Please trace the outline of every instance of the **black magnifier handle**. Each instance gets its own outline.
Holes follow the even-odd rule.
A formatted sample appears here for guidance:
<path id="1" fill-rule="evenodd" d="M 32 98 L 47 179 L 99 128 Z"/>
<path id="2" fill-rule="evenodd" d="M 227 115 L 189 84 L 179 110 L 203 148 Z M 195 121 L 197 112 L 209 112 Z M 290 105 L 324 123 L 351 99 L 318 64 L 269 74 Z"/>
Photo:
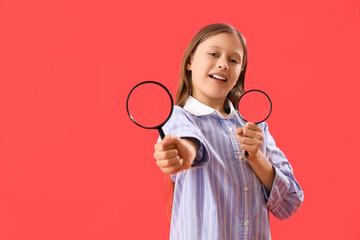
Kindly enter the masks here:
<path id="1" fill-rule="evenodd" d="M 158 131 L 160 135 L 160 136 L 162 140 L 165 136 L 165 135 L 161 127 L 157 129 L 159 130 Z"/>
<path id="2" fill-rule="evenodd" d="M 257 121 L 253 123 L 258 124 L 265 121 L 270 115 L 272 110 L 272 102 L 270 98 L 264 91 L 256 89 L 252 89 L 252 90 L 247 91 L 243 93 L 240 97 L 238 101 L 237 109 L 239 110 L 239 114 L 240 118 L 246 122 L 248 122 L 248 120 L 247 120 L 241 115 L 239 107 L 240 103 L 240 100 L 247 94 L 251 92 L 257 92 L 263 94 L 268 99 L 270 106 L 270 108 L 268 114 L 265 118 L 260 121 Z M 247 157 L 248 159 L 249 155 L 248 151 L 245 150 L 244 155 L 246 159 Z"/>
<path id="3" fill-rule="evenodd" d="M 244 154 L 246 158 L 250 155 L 249 154 L 245 149 L 245 153 Z"/>

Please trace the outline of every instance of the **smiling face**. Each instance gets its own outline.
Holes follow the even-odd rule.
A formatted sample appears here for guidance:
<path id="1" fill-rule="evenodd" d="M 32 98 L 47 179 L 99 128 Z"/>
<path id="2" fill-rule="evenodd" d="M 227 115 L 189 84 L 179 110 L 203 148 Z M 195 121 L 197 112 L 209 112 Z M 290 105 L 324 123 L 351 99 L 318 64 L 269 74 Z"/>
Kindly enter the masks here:
<path id="1" fill-rule="evenodd" d="M 228 93 L 235 85 L 239 77 L 241 70 L 244 53 L 243 45 L 240 40 L 236 35 L 228 33 L 220 33 L 210 37 L 200 44 L 198 46 L 195 52 L 191 57 L 190 63 L 187 66 L 187 70 L 191 70 L 192 90 L 192 96 L 201 102 L 209 106 L 219 110 L 223 105 Z"/>

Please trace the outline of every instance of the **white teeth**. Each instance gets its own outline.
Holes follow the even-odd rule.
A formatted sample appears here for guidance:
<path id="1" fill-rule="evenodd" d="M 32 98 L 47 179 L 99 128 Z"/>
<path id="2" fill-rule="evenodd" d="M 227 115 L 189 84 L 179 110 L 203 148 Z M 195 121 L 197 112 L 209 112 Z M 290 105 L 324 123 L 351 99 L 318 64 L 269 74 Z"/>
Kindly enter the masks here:
<path id="1" fill-rule="evenodd" d="M 218 75 L 212 75 L 212 77 L 213 77 L 220 80 L 224 81 L 227 79 L 223 77 Z"/>

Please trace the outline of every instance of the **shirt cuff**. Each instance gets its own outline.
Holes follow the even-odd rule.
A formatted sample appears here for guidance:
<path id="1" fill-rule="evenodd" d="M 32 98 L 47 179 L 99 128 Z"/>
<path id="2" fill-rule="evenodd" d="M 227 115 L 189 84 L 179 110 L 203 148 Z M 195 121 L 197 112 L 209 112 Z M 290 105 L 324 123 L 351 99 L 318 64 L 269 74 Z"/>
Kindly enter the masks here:
<path id="1" fill-rule="evenodd" d="M 288 191 L 290 187 L 290 184 L 286 176 L 278 169 L 274 166 L 275 172 L 275 176 L 270 194 L 268 195 L 264 186 L 263 185 L 263 189 L 266 201 L 266 205 L 269 210 L 274 211 L 279 207 Z"/>
<path id="2" fill-rule="evenodd" d="M 180 137 L 181 138 L 192 138 L 196 139 L 199 143 L 199 149 L 193 162 L 190 168 L 196 168 L 204 166 L 205 164 L 209 162 L 209 154 L 207 149 L 203 142 L 201 137 L 196 134 L 192 133 L 193 134 L 183 133 L 178 133 L 174 135 L 176 135 Z"/>
<path id="3" fill-rule="evenodd" d="M 191 168 L 195 168 L 200 167 L 207 161 L 202 161 L 203 159 L 203 154 L 204 150 L 203 145 L 200 141 L 200 146 L 196 156 L 191 166 Z"/>

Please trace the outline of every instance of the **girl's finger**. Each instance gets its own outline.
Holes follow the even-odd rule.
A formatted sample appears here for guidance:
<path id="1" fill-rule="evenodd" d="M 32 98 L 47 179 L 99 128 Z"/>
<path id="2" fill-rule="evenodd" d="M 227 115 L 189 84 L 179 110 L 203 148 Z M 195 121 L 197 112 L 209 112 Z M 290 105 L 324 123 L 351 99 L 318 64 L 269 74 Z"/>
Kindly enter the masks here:
<path id="1" fill-rule="evenodd" d="M 243 128 L 237 128 L 236 130 L 236 134 L 240 136 L 243 134 Z"/>
<path id="2" fill-rule="evenodd" d="M 175 156 L 175 157 L 169 159 L 161 160 L 157 160 L 157 165 L 161 168 L 166 168 L 171 167 L 179 162 L 180 158 L 179 156 Z"/>
<path id="3" fill-rule="evenodd" d="M 261 142 L 263 139 L 263 137 L 261 129 L 259 130 L 261 131 L 255 131 L 251 129 L 247 129 L 245 128 L 243 129 L 243 133 L 242 135 L 246 137 L 257 139 L 259 139 Z"/>
<path id="4" fill-rule="evenodd" d="M 173 149 L 177 148 L 176 147 L 174 144 L 164 145 L 162 141 L 158 141 L 160 142 L 157 142 L 154 146 L 155 151 L 165 151 Z"/>
<path id="5" fill-rule="evenodd" d="M 154 156 L 155 159 L 160 160 L 164 160 L 173 158 L 177 156 L 178 154 L 178 150 L 176 149 L 170 149 L 172 150 L 160 151 L 155 151 Z"/>
<path id="6" fill-rule="evenodd" d="M 245 151 L 249 152 L 250 153 L 257 152 L 258 148 L 256 146 L 252 145 L 242 144 L 241 147 L 242 150 Z"/>
<path id="7" fill-rule="evenodd" d="M 256 124 L 251 122 L 247 122 L 244 127 L 246 129 L 250 129 L 256 131 L 261 131 L 261 128 Z"/>
<path id="8" fill-rule="evenodd" d="M 173 166 L 161 168 L 162 172 L 168 174 L 172 174 L 178 172 L 182 165 L 182 159 L 180 159 L 180 160 L 175 163 L 177 164 L 171 165 Z"/>
<path id="9" fill-rule="evenodd" d="M 242 137 L 240 140 L 241 145 L 242 144 L 253 145 L 257 146 L 262 143 L 258 140 L 258 139 L 246 137 Z"/>

